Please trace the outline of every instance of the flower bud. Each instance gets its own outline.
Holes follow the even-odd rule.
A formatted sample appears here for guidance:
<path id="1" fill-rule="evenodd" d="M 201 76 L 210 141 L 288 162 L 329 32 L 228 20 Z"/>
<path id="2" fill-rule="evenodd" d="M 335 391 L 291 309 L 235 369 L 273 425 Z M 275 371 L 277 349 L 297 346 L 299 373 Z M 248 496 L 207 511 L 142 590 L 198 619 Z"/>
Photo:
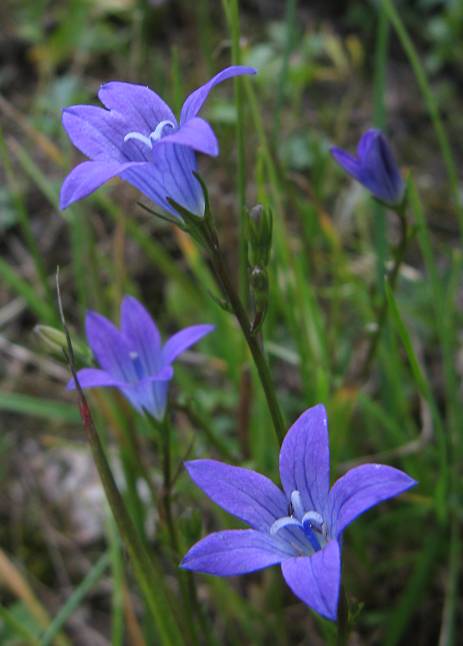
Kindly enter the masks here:
<path id="1" fill-rule="evenodd" d="M 65 334 L 62 330 L 55 328 L 51 326 L 38 324 L 34 328 L 34 332 L 42 344 L 45 350 L 52 354 L 62 357 L 64 352 L 67 352 L 67 342 Z M 92 360 L 92 355 L 86 346 L 73 340 L 73 346 L 76 357 L 86 365 L 90 364 Z"/>
<path id="2" fill-rule="evenodd" d="M 256 333 L 260 328 L 264 322 L 268 306 L 268 296 L 269 290 L 268 275 L 266 269 L 256 266 L 251 270 L 250 277 L 250 284 L 254 308 L 254 316 L 252 326 L 253 333 Z"/>
<path id="3" fill-rule="evenodd" d="M 342 168 L 370 191 L 375 198 L 391 206 L 398 207 L 404 198 L 405 186 L 392 151 L 386 138 L 380 130 L 371 129 L 363 134 L 358 145 L 356 155 L 352 155 L 341 149 L 336 147 L 331 148 L 331 155 Z"/>
<path id="4" fill-rule="evenodd" d="M 257 266 L 265 268 L 268 264 L 271 250 L 273 222 L 272 213 L 270 209 L 258 204 L 249 211 L 249 241 L 250 263 L 251 267 Z"/>
<path id="5" fill-rule="evenodd" d="M 39 324 L 34 327 L 34 332 L 37 336 L 43 345 L 49 352 L 61 354 L 63 350 L 67 348 L 67 344 L 65 334 L 60 330 L 47 325 L 41 325 Z"/>

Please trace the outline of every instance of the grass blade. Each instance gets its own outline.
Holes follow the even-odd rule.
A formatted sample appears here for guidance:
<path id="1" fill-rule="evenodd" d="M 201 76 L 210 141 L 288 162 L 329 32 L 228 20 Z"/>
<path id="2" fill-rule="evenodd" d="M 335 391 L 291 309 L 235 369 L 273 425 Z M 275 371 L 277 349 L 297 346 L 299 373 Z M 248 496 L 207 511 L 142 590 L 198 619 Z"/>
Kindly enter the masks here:
<path id="1" fill-rule="evenodd" d="M 98 582 L 109 565 L 110 560 L 109 553 L 104 553 L 73 592 L 56 615 L 40 640 L 40 646 L 50 646 L 57 635 L 74 612 L 82 602 L 85 597 Z"/>

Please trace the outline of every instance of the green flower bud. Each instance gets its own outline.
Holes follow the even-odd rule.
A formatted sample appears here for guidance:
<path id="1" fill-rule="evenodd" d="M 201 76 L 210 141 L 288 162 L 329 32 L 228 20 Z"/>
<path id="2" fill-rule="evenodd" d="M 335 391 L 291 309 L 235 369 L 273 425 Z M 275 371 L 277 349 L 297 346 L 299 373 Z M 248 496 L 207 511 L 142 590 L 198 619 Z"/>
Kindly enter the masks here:
<path id="1" fill-rule="evenodd" d="M 37 324 L 34 328 L 34 332 L 47 352 L 56 355 L 63 356 L 63 352 L 67 352 L 67 342 L 65 334 L 62 330 L 46 325 Z M 83 344 L 73 340 L 73 346 L 76 357 L 82 365 L 89 365 L 92 361 L 92 356 L 90 350 Z"/>
<path id="2" fill-rule="evenodd" d="M 259 204 L 254 207 L 250 210 L 248 215 L 249 227 L 249 241 L 250 261 L 251 267 L 258 266 L 265 268 L 268 264 L 270 255 L 272 239 L 273 219 L 272 213 L 270 209 L 266 208 Z"/>
<path id="3" fill-rule="evenodd" d="M 34 332 L 37 336 L 43 345 L 49 352 L 61 354 L 63 350 L 67 348 L 67 343 L 65 334 L 61 330 L 45 325 L 39 325 L 34 326 Z"/>

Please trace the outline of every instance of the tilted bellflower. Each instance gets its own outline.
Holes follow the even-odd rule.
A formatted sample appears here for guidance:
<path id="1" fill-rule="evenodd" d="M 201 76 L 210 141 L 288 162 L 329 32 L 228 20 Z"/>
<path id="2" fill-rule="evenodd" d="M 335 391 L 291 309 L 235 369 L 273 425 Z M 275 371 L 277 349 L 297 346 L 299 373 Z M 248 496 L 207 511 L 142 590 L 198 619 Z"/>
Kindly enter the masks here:
<path id="1" fill-rule="evenodd" d="M 203 190 L 193 174 L 197 168 L 196 152 L 214 156 L 218 155 L 219 149 L 217 139 L 209 123 L 198 115 L 212 88 L 226 79 L 240 75 L 257 73 L 253 67 L 232 66 L 224 69 L 186 98 L 178 122 L 171 109 L 162 98 L 146 86 L 114 81 L 102 85 L 97 96 L 107 109 L 91 105 L 76 105 L 63 109 L 63 125 L 73 144 L 90 159 L 77 165 L 66 178 L 61 188 L 60 207 L 65 208 L 74 202 L 86 197 L 110 179 L 117 176 L 129 182 L 166 211 L 178 217 L 178 213 L 166 199 L 171 198 L 194 215 L 203 216 L 205 208 Z"/>
<path id="2" fill-rule="evenodd" d="M 362 135 L 358 145 L 356 157 L 337 147 L 332 147 L 330 151 L 333 157 L 342 168 L 364 186 L 378 199 L 393 206 L 398 205 L 402 199 L 405 187 L 390 146 L 384 134 L 379 129 L 370 129 Z"/>
<path id="3" fill-rule="evenodd" d="M 330 488 L 329 477 L 329 448 L 326 412 L 323 405 L 318 405 L 304 412 L 288 431 L 281 448 L 279 464 L 283 492 L 271 480 L 254 471 L 206 459 L 186 462 L 186 468 L 193 481 L 217 504 L 250 525 L 252 529 L 227 530 L 210 534 L 193 546 L 183 559 L 181 567 L 191 570 L 220 576 L 239 575 L 277 564 L 281 565 L 283 576 L 294 594 L 321 615 L 331 620 L 336 620 L 341 576 L 341 546 L 343 530 L 358 516 L 380 502 L 402 493 L 417 483 L 400 470 L 385 465 L 367 464 L 351 469 Z"/>
<path id="4" fill-rule="evenodd" d="M 120 330 L 104 316 L 92 311 L 88 312 L 86 318 L 86 333 L 89 345 L 101 369 L 93 368 L 84 368 L 78 371 L 77 375 L 81 388 L 116 387 L 139 412 L 146 411 L 158 420 L 162 420 L 166 410 L 168 385 L 173 375 L 172 363 L 183 352 L 213 330 L 213 325 L 195 325 L 182 330 L 172 336 L 162 345 L 159 331 L 155 323 L 143 305 L 132 296 L 125 296 L 121 303 L 120 316 Z M 74 378 L 68 384 L 68 389 L 75 389 Z"/>

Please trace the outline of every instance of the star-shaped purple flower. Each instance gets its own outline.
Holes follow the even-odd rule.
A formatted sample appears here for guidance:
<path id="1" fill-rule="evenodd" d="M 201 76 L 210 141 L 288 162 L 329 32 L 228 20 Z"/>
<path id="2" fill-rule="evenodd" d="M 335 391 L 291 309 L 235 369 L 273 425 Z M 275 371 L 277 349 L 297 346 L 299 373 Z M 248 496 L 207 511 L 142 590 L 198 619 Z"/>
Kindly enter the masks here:
<path id="1" fill-rule="evenodd" d="M 89 345 L 101 369 L 85 368 L 78 371 L 77 375 L 81 388 L 117 387 L 135 408 L 141 412 L 146 411 L 161 421 L 166 411 L 168 384 L 173 375 L 172 363 L 183 352 L 213 330 L 213 325 L 195 325 L 184 329 L 175 334 L 163 345 L 157 326 L 143 305 L 132 296 L 125 296 L 121 304 L 121 330 L 117 329 L 115 325 L 105 317 L 93 311 L 88 312 L 86 319 L 86 333 Z M 74 378 L 67 385 L 70 390 L 75 388 Z"/>
<path id="2" fill-rule="evenodd" d="M 186 467 L 193 481 L 217 504 L 250 525 L 252 529 L 218 531 L 207 536 L 191 548 L 182 561 L 181 567 L 191 570 L 220 576 L 239 575 L 277 564 L 281 564 L 283 575 L 290 588 L 303 602 L 328 619 L 336 621 L 341 574 L 341 540 L 344 529 L 358 516 L 380 502 L 402 493 L 417 483 L 400 470 L 385 465 L 368 464 L 351 469 L 330 488 L 329 477 L 329 449 L 326 411 L 323 405 L 318 405 L 304 412 L 288 431 L 280 451 L 280 474 L 283 492 L 269 479 L 255 471 L 229 465 L 213 460 L 196 460 L 187 462 Z"/>
<path id="3" fill-rule="evenodd" d="M 333 147 L 330 151 L 333 157 L 342 168 L 370 191 L 376 198 L 390 205 L 399 205 L 404 193 L 404 184 L 391 149 L 383 133 L 377 129 L 370 129 L 362 135 L 357 148 L 357 156 L 352 155 L 337 147 Z"/>
<path id="4" fill-rule="evenodd" d="M 60 207 L 64 209 L 74 202 L 87 196 L 116 175 L 129 182 L 159 206 L 175 216 L 180 217 L 166 199 L 171 198 L 195 215 L 202 216 L 205 208 L 203 190 L 193 174 L 197 168 L 196 152 L 214 156 L 218 155 L 219 149 L 217 139 L 209 123 L 198 115 L 212 88 L 226 79 L 239 75 L 257 73 L 253 67 L 231 66 L 223 70 L 188 96 L 183 105 L 179 122 L 168 105 L 154 92 L 145 86 L 122 82 L 110 82 L 101 86 L 98 96 L 107 109 L 91 105 L 77 105 L 63 109 L 63 125 L 74 145 L 91 160 L 83 162 L 74 168 L 63 183 L 60 196 Z"/>

